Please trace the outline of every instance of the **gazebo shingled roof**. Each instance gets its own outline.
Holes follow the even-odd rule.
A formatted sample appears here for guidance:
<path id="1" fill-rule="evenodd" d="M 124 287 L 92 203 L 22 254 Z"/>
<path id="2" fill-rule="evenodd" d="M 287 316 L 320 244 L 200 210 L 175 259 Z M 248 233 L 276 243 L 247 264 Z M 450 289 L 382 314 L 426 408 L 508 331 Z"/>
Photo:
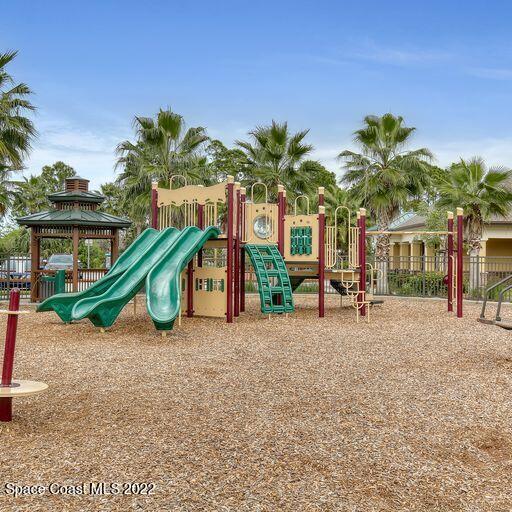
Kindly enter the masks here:
<path id="1" fill-rule="evenodd" d="M 126 228 L 130 226 L 131 222 L 125 219 L 111 215 L 107 213 L 90 210 L 84 210 L 76 209 L 68 210 L 57 210 L 41 212 L 18 218 L 17 221 L 20 225 L 31 226 L 43 225 L 48 226 L 68 226 L 72 225 L 98 227 L 107 227 Z"/>

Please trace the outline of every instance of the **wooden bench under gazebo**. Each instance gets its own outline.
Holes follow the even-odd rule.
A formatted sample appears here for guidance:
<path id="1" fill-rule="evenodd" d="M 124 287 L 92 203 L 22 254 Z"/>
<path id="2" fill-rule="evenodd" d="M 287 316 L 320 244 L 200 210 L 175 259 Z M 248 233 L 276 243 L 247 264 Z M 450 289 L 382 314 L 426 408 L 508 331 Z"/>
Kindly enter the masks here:
<path id="1" fill-rule="evenodd" d="M 93 239 L 99 239 L 110 240 L 111 248 L 111 265 L 116 261 L 119 250 L 119 230 L 127 228 L 131 225 L 131 221 L 97 210 L 98 206 L 106 199 L 103 195 L 89 191 L 89 181 L 79 176 L 74 176 L 65 180 L 65 190 L 47 196 L 54 206 L 51 210 L 33 214 L 18 218 L 18 224 L 31 228 L 31 241 L 30 245 L 31 259 L 31 302 L 37 302 L 40 298 L 39 290 L 40 264 L 40 244 L 42 239 L 61 238 L 71 238 L 73 243 L 73 253 L 72 287 L 73 291 L 78 291 L 79 281 L 79 265 L 78 252 L 80 240 Z"/>

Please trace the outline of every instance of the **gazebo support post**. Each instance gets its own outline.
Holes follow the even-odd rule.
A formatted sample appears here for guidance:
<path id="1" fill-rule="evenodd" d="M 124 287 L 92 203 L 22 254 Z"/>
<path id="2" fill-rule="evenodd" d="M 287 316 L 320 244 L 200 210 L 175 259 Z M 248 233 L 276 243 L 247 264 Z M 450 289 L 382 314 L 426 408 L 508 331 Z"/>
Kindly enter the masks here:
<path id="1" fill-rule="evenodd" d="M 73 244 L 73 273 L 72 278 L 73 292 L 78 292 L 78 259 L 79 237 L 79 229 L 77 226 L 73 226 L 72 236 Z"/>
<path id="2" fill-rule="evenodd" d="M 119 252 L 119 229 L 114 227 L 113 232 L 113 237 L 111 240 L 111 263 L 110 261 L 111 266 L 113 265 L 118 258 Z"/>
<path id="3" fill-rule="evenodd" d="M 38 237 L 36 232 L 37 228 L 33 227 L 30 231 L 31 231 L 31 245 L 30 249 L 31 255 L 31 302 L 37 302 L 39 294 L 39 282 L 38 275 L 40 256 L 40 238 Z"/>

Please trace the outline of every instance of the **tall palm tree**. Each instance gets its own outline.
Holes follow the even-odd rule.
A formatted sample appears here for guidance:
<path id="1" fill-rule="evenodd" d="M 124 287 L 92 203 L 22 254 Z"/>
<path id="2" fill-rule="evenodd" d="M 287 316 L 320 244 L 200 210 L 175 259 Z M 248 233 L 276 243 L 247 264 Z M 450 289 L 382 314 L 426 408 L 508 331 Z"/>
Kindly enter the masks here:
<path id="1" fill-rule="evenodd" d="M 352 193 L 377 221 L 379 230 L 388 231 L 390 224 L 409 200 L 419 197 L 428 185 L 430 174 L 425 164 L 432 159 L 432 155 L 428 149 L 422 148 L 408 151 L 407 146 L 416 128 L 405 126 L 403 118 L 389 113 L 380 117 L 372 115 L 364 117 L 364 127 L 354 132 L 354 141 L 360 148 L 360 153 L 347 150 L 340 153 L 339 157 L 343 162 L 346 171 L 342 181 L 351 188 Z M 385 233 L 377 237 L 376 255 L 380 270 L 379 279 L 379 287 L 383 292 L 387 292 L 387 273 L 390 242 L 390 236 Z"/>
<path id="2" fill-rule="evenodd" d="M 17 51 L 10 51 L 0 54 L 0 217 L 5 214 L 10 196 L 11 183 L 9 178 L 11 171 L 21 169 L 24 157 L 28 154 L 32 140 L 37 133 L 32 122 L 25 114 L 36 109 L 27 98 L 32 93 L 29 87 L 23 83 L 16 84 L 12 76 L 4 69 L 17 55 Z"/>
<path id="3" fill-rule="evenodd" d="M 287 122 L 279 123 L 272 121 L 271 125 L 257 127 L 249 133 L 251 142 L 237 140 L 235 143 L 246 153 L 249 163 L 247 171 L 250 184 L 260 180 L 265 183 L 273 194 L 279 184 L 283 184 L 289 193 L 297 195 L 309 192 L 310 170 L 306 158 L 313 151 L 313 146 L 303 141 L 310 130 L 304 130 L 293 134 L 289 131 Z"/>
<path id="4" fill-rule="evenodd" d="M 198 170 L 204 163 L 197 158 L 199 150 L 208 139 L 204 127 L 195 127 L 185 130 L 185 123 L 183 117 L 169 109 L 165 110 L 160 109 L 155 119 L 147 117 L 135 116 L 134 123 L 137 142 L 125 141 L 116 146 L 119 157 L 116 166 L 123 169 L 116 182 L 124 187 L 125 195 L 125 204 L 139 230 L 143 228 L 148 222 L 150 210 L 150 198 L 151 182 L 155 180 L 168 184 L 171 176 L 175 174 L 184 174 L 193 181 L 197 181 Z"/>
<path id="5" fill-rule="evenodd" d="M 444 180 L 439 182 L 438 187 L 440 196 L 437 206 L 453 208 L 460 207 L 464 208 L 466 237 L 470 257 L 477 257 L 480 253 L 484 223 L 489 221 L 493 215 L 503 217 L 512 212 L 512 171 L 501 167 L 497 167 L 488 169 L 482 157 L 473 157 L 473 158 L 455 163 L 450 166 Z M 478 281 L 475 264 L 470 264 L 470 289 L 476 288 Z"/>

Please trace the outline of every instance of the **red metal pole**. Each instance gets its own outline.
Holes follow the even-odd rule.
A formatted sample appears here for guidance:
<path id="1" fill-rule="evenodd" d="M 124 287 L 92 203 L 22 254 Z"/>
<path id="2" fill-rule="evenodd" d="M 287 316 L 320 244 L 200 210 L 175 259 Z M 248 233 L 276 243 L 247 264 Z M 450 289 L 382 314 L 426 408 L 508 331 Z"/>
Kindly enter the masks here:
<path id="1" fill-rule="evenodd" d="M 232 176 L 228 176 L 227 193 L 227 267 L 226 271 L 227 273 L 226 280 L 227 306 L 226 317 L 227 323 L 233 323 L 233 254 L 234 250 L 233 237 L 234 207 L 234 179 Z"/>
<path id="2" fill-rule="evenodd" d="M 318 261 L 319 297 L 318 296 L 319 304 L 319 317 L 325 317 L 325 242 L 324 238 L 325 234 L 325 207 L 321 205 L 319 207 L 319 234 Z M 318 197 L 323 198 L 323 195 Z"/>
<path id="3" fill-rule="evenodd" d="M 240 183 L 235 183 L 236 189 L 235 199 L 236 217 L 235 246 L 234 276 L 234 316 L 238 318 L 240 311 L 240 241 L 241 231 L 240 233 L 241 210 L 240 206 L 241 200 Z"/>
<path id="4" fill-rule="evenodd" d="M 456 279 L 457 311 L 456 313 L 458 318 L 463 318 L 463 231 L 464 229 L 463 208 L 457 208 L 457 280 Z"/>
<path id="5" fill-rule="evenodd" d="M 17 328 L 18 318 L 18 314 L 8 314 L 4 352 L 2 376 L 1 387 L 9 387 L 12 383 L 12 379 Z M 12 421 L 12 398 L 2 397 L 0 400 L 0 421 Z M 19 312 L 20 293 L 19 289 L 15 288 L 10 291 L 9 311 Z"/>
<path id="6" fill-rule="evenodd" d="M 204 228 L 204 205 L 200 204 L 198 204 L 198 213 L 197 211 L 198 219 L 198 227 L 203 230 Z M 203 253 L 202 248 L 198 253 L 198 259 L 197 257 L 198 267 L 202 267 L 203 257 Z"/>
<path id="7" fill-rule="evenodd" d="M 158 183 L 153 181 L 152 185 L 151 202 L 152 217 L 151 223 L 151 227 L 155 229 L 158 229 L 158 190 L 157 192 Z"/>
<path id="8" fill-rule="evenodd" d="M 278 185 L 278 249 L 282 256 L 284 254 L 284 185 Z"/>
<path id="9" fill-rule="evenodd" d="M 454 227 L 453 212 L 447 212 L 447 229 L 449 233 L 447 240 L 447 266 L 448 264 L 447 273 L 447 312 L 453 312 L 453 268 L 454 240 L 453 235 Z"/>
<path id="10" fill-rule="evenodd" d="M 360 260 L 361 264 L 360 273 L 360 281 L 361 291 L 366 291 L 366 209 L 360 207 L 360 220 L 359 218 L 360 226 Z M 360 310 L 361 317 L 366 315 L 366 305 L 363 305 Z M 361 294 L 362 300 L 366 300 L 366 294 Z"/>
<path id="11" fill-rule="evenodd" d="M 240 313 L 245 311 L 245 252 L 243 245 L 243 233 L 245 233 L 245 212 L 246 194 L 246 190 L 243 186 L 240 191 L 240 197 L 241 227 L 242 235 L 240 240 L 241 244 L 240 253 Z"/>

